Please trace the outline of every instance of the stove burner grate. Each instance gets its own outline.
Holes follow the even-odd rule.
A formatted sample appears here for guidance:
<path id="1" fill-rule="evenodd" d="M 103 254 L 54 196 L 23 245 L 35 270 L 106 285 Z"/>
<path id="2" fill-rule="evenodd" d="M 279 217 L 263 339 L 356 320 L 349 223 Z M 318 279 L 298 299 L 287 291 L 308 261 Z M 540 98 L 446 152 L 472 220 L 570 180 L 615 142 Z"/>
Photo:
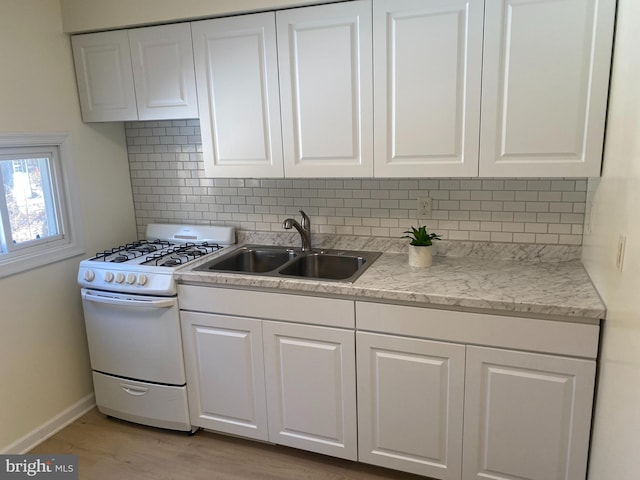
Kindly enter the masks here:
<path id="1" fill-rule="evenodd" d="M 151 241 L 143 240 L 138 241 L 116 247 L 102 252 L 98 252 L 91 260 L 118 263 L 124 263 L 129 260 L 147 255 L 155 251 L 159 251 L 172 245 L 170 242 L 161 240 L 153 240 Z"/>
<path id="2" fill-rule="evenodd" d="M 157 254 L 147 257 L 144 264 L 154 264 L 158 266 L 174 267 L 188 262 L 206 254 L 210 253 L 222 248 L 220 245 L 204 242 L 200 244 L 188 243 L 168 249 Z"/>
<path id="3" fill-rule="evenodd" d="M 170 267 L 176 267 L 222 248 L 220 245 L 206 242 L 198 243 L 191 242 L 182 244 L 177 244 L 162 240 L 141 240 L 127 244 L 97 253 L 91 260 L 112 263 L 126 263 L 140 257 L 141 264 L 146 265 L 152 265 Z"/>

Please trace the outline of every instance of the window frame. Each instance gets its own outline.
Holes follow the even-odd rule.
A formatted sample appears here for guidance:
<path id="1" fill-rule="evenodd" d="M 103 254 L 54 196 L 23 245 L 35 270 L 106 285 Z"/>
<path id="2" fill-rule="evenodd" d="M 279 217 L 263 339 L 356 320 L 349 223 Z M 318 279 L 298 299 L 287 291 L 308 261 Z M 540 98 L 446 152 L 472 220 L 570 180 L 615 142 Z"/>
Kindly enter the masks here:
<path id="1" fill-rule="evenodd" d="M 47 152 L 52 188 L 52 196 L 59 229 L 58 235 L 37 240 L 22 242 L 16 245 L 7 246 L 6 251 L 0 249 L 0 278 L 17 273 L 29 270 L 82 254 L 84 250 L 79 214 L 79 205 L 76 188 L 76 181 L 72 155 L 71 138 L 69 134 L 62 133 L 58 134 L 0 134 L 0 154 L 14 155 L 18 149 L 31 153 L 35 151 Z M 5 201 L 4 188 L 0 188 L 3 194 L 0 199 L 0 209 L 4 217 L 8 217 Z M 0 234 L 4 240 L 5 233 L 3 230 Z M 9 219 L 0 219 L 0 223 Z"/>

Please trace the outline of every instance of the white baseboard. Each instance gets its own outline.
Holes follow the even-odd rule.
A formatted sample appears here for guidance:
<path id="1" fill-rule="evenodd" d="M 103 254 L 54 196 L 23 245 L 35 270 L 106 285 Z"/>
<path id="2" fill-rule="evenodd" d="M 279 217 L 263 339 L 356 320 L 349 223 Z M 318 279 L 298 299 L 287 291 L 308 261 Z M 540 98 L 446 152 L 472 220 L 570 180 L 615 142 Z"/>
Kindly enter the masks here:
<path id="1" fill-rule="evenodd" d="M 96 405 L 95 400 L 95 395 L 91 393 L 40 426 L 8 446 L 0 450 L 1 454 L 24 454 L 80 417 L 90 410 Z"/>

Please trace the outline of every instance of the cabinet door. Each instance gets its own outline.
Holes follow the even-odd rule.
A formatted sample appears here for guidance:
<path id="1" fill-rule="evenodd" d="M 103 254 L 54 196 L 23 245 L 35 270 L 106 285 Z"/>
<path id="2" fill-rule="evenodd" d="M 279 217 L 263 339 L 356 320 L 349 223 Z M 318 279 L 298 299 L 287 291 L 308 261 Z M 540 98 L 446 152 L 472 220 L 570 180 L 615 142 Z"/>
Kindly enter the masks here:
<path id="1" fill-rule="evenodd" d="M 615 8 L 615 0 L 486 0 L 483 72 L 480 176 L 598 176 L 600 172 Z"/>
<path id="2" fill-rule="evenodd" d="M 126 30 L 114 31 L 72 36 L 72 44 L 76 74 L 83 120 L 87 122 L 123 121 L 138 119 L 128 38 Z"/>
<path id="3" fill-rule="evenodd" d="M 464 428 L 464 451 L 463 480 L 477 479 L 584 480 L 586 473 L 595 372 L 595 362 L 591 361 L 478 347 L 467 347 Z"/>
<path id="4" fill-rule="evenodd" d="M 480 95 L 484 6 L 482 1 L 470 0 L 374 0 L 374 21 L 375 177 L 392 177 L 477 176 L 480 120 Z"/>
<path id="5" fill-rule="evenodd" d="M 278 45 L 285 169 L 286 177 L 335 177 L 372 176 L 373 170 L 372 150 L 373 146 L 371 3 L 366 0 L 287 10 L 277 12 Z"/>
<path id="6" fill-rule="evenodd" d="M 440 479 L 459 479 L 461 474 L 462 452 L 462 430 L 464 387 L 465 347 L 461 345 L 358 332 L 357 337 L 359 461 Z"/>
<path id="7" fill-rule="evenodd" d="M 129 30 L 129 39 L 132 61 L 139 120 L 155 120 L 181 118 L 198 118 L 198 113 L 194 67 L 190 24 L 186 23 L 179 24 L 149 27 Z"/>
<path id="8" fill-rule="evenodd" d="M 352 460 L 357 460 L 356 393 L 354 331 L 265 321 L 263 325 L 268 414 L 269 420 L 269 441 L 280 444 Z"/>
<path id="9" fill-rule="evenodd" d="M 205 173 L 207 177 L 282 177 L 283 173 L 275 21 L 274 12 L 216 19 L 192 23 L 192 29 Z"/>
<path id="10" fill-rule="evenodd" d="M 187 379 L 187 387 L 191 424 L 218 431 L 263 440 L 268 440 L 267 419 L 264 378 L 261 320 L 181 311 L 181 318 Z"/>

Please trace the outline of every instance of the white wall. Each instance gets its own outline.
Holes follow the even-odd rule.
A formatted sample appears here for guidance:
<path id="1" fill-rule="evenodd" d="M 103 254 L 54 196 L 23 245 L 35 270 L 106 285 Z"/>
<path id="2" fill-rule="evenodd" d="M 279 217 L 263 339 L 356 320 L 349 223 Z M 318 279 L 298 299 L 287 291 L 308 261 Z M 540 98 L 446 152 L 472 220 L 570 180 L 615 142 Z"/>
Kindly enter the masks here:
<path id="1" fill-rule="evenodd" d="M 1 0 L 0 8 L 0 133 L 67 132 L 71 134 L 80 202 L 80 217 L 87 252 L 93 253 L 135 237 L 135 225 L 126 151 L 123 124 L 86 125 L 81 122 L 69 38 L 62 31 L 59 0 Z M 90 373 L 79 291 L 75 278 L 81 256 L 0 279 L 0 428 L 0 453 L 4 450 L 92 392 Z"/>
<path id="2" fill-rule="evenodd" d="M 600 377 L 598 386 L 589 476 L 589 480 L 635 480 L 640 478 L 640 463 L 638 459 L 638 447 L 640 443 L 640 203 L 640 61 L 638 55 L 640 40 L 640 3 L 636 0 L 618 0 L 618 17 L 603 176 L 599 182 L 593 182 L 593 211 L 591 233 L 585 232 L 583 258 L 586 267 L 608 307 L 601 352 Z M 616 269 L 615 262 L 619 234 L 628 236 L 622 273 Z"/>
<path id="3" fill-rule="evenodd" d="M 62 10 L 63 26 L 64 32 L 73 33 L 86 31 L 110 29 L 132 26 L 217 16 L 221 16 L 238 13 L 261 11 L 280 8 L 293 7 L 308 4 L 326 3 L 330 0 L 176 0 L 60 0 Z"/>

